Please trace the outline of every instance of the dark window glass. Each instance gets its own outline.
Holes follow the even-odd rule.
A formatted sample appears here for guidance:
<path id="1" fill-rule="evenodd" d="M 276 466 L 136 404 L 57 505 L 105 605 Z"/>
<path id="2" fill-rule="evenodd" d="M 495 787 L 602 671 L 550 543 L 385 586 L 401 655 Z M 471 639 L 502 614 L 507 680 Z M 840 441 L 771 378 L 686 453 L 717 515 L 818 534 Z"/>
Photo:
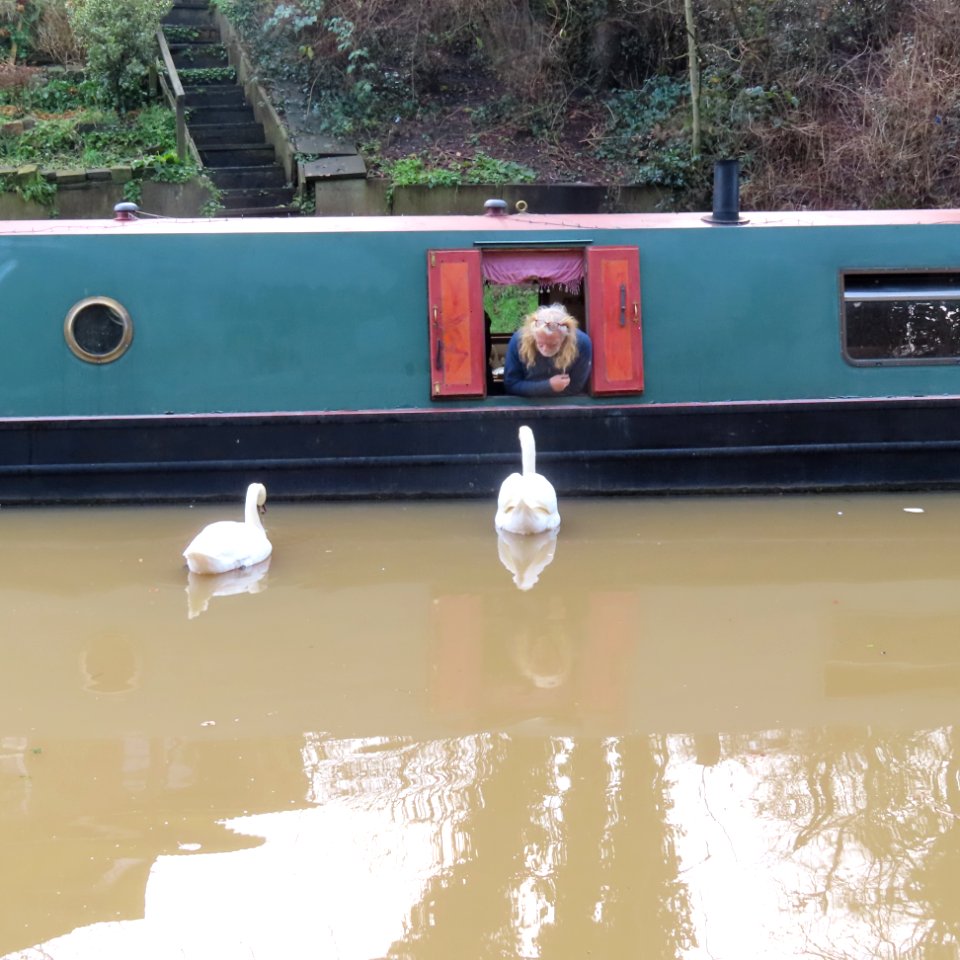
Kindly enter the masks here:
<path id="1" fill-rule="evenodd" d="M 70 350 L 81 359 L 94 364 L 108 363 L 122 356 L 130 345 L 133 335 L 132 321 L 127 311 L 119 302 L 108 297 L 89 297 L 75 304 L 67 314 L 64 325 L 64 334 Z"/>
<path id="2" fill-rule="evenodd" d="M 944 362 L 960 361 L 960 273 L 896 273 L 844 274 L 843 281 L 844 350 L 848 359 L 854 362 L 872 363 L 913 361 Z"/>
<path id="3" fill-rule="evenodd" d="M 96 303 L 85 307 L 76 314 L 73 323 L 73 331 L 77 344 L 87 353 L 97 356 L 105 356 L 118 348 L 124 336 L 125 326 L 123 317 L 109 305 L 102 303 Z"/>

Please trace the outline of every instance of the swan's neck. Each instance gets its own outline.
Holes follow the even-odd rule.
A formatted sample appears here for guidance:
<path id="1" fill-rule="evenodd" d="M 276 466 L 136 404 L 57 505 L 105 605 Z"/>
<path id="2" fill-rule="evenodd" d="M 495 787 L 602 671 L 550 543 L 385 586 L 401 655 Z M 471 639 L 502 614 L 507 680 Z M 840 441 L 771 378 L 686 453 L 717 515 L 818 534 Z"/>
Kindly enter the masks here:
<path id="1" fill-rule="evenodd" d="M 259 511 L 257 490 L 249 490 L 246 497 L 245 506 L 245 523 L 262 530 L 263 527 Z"/>
<path id="2" fill-rule="evenodd" d="M 522 473 L 525 477 L 536 473 L 536 452 L 534 436 L 530 428 L 524 426 L 520 428 L 519 436 L 520 440 L 522 459 Z"/>

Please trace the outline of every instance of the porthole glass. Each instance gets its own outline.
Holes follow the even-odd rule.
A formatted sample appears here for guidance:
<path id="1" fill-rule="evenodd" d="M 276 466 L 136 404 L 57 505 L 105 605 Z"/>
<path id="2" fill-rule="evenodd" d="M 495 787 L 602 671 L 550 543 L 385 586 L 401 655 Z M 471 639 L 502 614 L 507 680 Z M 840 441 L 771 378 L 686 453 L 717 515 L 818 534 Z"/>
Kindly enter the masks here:
<path id="1" fill-rule="evenodd" d="M 119 302 L 107 297 L 98 296 L 84 299 L 75 304 L 67 315 L 64 327 L 64 335 L 68 345 L 75 355 L 88 362 L 100 364 L 114 361 L 125 353 L 133 339 L 133 325 L 129 313 Z"/>

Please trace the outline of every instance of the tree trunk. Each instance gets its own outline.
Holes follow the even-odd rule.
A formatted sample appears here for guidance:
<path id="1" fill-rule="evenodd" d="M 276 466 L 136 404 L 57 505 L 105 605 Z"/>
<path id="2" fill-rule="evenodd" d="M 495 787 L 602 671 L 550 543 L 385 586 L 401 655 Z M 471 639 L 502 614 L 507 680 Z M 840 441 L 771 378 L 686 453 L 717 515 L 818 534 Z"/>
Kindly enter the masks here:
<path id="1" fill-rule="evenodd" d="M 686 24 L 689 76 L 691 103 L 691 148 L 694 158 L 700 155 L 700 76 L 696 27 L 693 12 L 693 0 L 684 0 L 684 8 Z"/>

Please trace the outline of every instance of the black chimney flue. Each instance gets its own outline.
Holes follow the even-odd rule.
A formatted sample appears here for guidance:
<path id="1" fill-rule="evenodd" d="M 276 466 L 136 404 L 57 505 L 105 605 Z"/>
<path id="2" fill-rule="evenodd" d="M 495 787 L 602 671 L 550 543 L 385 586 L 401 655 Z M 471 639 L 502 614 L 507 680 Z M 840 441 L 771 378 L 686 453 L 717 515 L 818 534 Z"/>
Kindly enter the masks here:
<path id="1" fill-rule="evenodd" d="M 748 222 L 745 218 L 740 218 L 739 207 L 739 162 L 735 160 L 722 160 L 714 163 L 713 215 L 703 218 L 706 222 L 716 224 L 742 224 Z"/>

